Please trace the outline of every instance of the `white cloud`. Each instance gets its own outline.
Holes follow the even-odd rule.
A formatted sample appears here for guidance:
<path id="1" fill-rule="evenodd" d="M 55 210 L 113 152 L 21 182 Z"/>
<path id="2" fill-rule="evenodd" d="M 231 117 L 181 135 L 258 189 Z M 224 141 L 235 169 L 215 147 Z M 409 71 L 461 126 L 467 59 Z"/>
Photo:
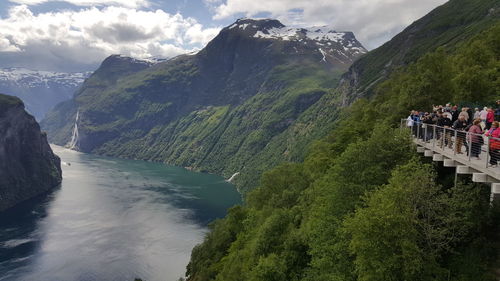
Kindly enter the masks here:
<path id="1" fill-rule="evenodd" d="M 198 42 L 202 42 L 204 46 L 207 43 L 219 33 L 220 29 L 221 28 L 210 28 L 204 29 L 202 25 L 200 24 L 195 24 L 186 30 L 186 37 L 189 41 L 189 44 L 195 44 Z"/>
<path id="2" fill-rule="evenodd" d="M 358 39 L 367 47 L 371 49 L 388 40 L 405 27 L 439 5 L 444 3 L 448 0 L 319 0 L 226 0 L 223 4 L 215 0 L 204 0 L 215 11 L 214 19 L 224 19 L 243 14 L 248 17 L 255 16 L 262 13 L 267 13 L 272 17 L 280 19 L 284 24 L 317 25 L 334 25 L 338 30 L 347 31 L 353 31 Z"/>
<path id="3" fill-rule="evenodd" d="M 9 0 L 10 2 L 19 4 L 30 5 L 37 5 L 49 2 L 66 2 L 74 5 L 81 6 L 97 6 L 110 5 L 126 7 L 133 8 L 146 7 L 150 4 L 148 0 Z"/>
<path id="4" fill-rule="evenodd" d="M 18 48 L 14 45 L 6 38 L 0 38 L 0 52 L 18 52 L 21 50 Z"/>
<path id="5" fill-rule="evenodd" d="M 151 11 L 144 11 L 123 7 L 88 8 L 77 11 L 68 11 L 34 14 L 27 5 L 18 5 L 11 8 L 8 12 L 8 16 L 0 19 L 0 61 L 4 64 L 18 64 L 15 66 L 26 66 L 22 63 L 43 65 L 54 68 L 75 67 L 79 65 L 95 65 L 108 55 L 117 53 L 142 58 L 155 56 L 170 57 L 202 47 L 217 34 L 220 28 L 205 28 L 195 20 L 191 18 L 185 18 L 179 14 L 169 14 L 161 10 Z"/>

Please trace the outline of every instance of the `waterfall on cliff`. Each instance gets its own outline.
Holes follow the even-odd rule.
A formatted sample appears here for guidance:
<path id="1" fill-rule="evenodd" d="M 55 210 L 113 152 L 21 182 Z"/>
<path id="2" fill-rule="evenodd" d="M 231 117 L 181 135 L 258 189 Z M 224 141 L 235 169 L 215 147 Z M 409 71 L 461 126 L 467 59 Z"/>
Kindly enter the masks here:
<path id="1" fill-rule="evenodd" d="M 74 127 L 73 129 L 71 141 L 69 142 L 68 147 L 69 149 L 73 149 L 77 148 L 77 145 L 79 136 L 78 125 L 79 115 L 79 111 L 78 109 L 76 116 Z"/>
<path id="2" fill-rule="evenodd" d="M 240 174 L 240 172 L 237 172 L 234 174 L 228 179 L 226 181 L 230 183 L 234 180 L 234 178 Z"/>

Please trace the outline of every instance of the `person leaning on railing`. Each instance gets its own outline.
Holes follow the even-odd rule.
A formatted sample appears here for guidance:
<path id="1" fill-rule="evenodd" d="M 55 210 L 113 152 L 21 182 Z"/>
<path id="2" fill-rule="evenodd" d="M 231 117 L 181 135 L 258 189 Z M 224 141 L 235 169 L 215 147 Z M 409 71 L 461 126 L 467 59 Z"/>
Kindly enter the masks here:
<path id="1" fill-rule="evenodd" d="M 482 119 L 477 118 L 473 121 L 473 125 L 469 128 L 468 132 L 469 134 L 468 142 L 470 142 L 471 146 L 471 157 L 474 157 L 480 160 L 479 156 L 481 152 L 481 147 L 484 142 L 483 137 L 482 138 L 483 131 L 480 126 L 481 120 Z"/>
<path id="2" fill-rule="evenodd" d="M 459 115 L 460 111 L 458 110 L 458 106 L 454 105 L 456 106 L 453 106 L 451 112 L 450 112 L 452 116 L 452 122 L 456 122 L 454 121 L 458 120 Z"/>
<path id="3" fill-rule="evenodd" d="M 435 137 L 433 135 L 433 131 L 430 126 L 435 124 L 435 122 L 432 116 L 432 115 L 426 112 L 424 115 L 423 119 L 422 117 L 422 122 L 427 128 L 427 130 L 424 130 L 425 135 L 424 136 L 424 141 L 426 141 L 426 142 Z"/>
<path id="4" fill-rule="evenodd" d="M 461 150 L 463 145 L 465 141 L 466 135 L 465 131 L 468 125 L 464 115 L 462 115 L 458 117 L 458 118 L 454 123 L 452 127 L 452 128 L 456 130 L 457 132 L 455 143 L 455 150 L 457 154 L 462 154 Z"/>
<path id="5" fill-rule="evenodd" d="M 407 127 L 411 129 L 413 135 L 416 136 L 417 136 L 418 125 L 418 121 L 415 120 L 419 120 L 418 114 L 419 113 L 414 110 L 413 109 L 410 113 L 410 114 L 406 120 L 406 123 Z"/>
<path id="6" fill-rule="evenodd" d="M 445 145 L 452 149 L 451 133 L 451 130 L 445 130 L 452 126 L 452 122 L 450 118 L 449 118 L 443 113 L 439 111 L 438 110 L 437 116 L 438 114 L 437 125 L 438 126 L 437 130 L 440 146 L 442 149 Z"/>
<path id="7" fill-rule="evenodd" d="M 467 112 L 468 108 L 467 107 L 463 107 L 461 112 L 459 113 L 459 117 L 462 116 L 464 117 L 466 122 L 468 122 L 469 118 L 469 113 Z"/>
<path id="8" fill-rule="evenodd" d="M 413 119 L 414 111 L 412 110 L 406 120 L 406 126 L 410 128 L 414 126 L 414 121 Z"/>
<path id="9" fill-rule="evenodd" d="M 490 165 L 494 167 L 497 167 L 498 163 L 500 160 L 500 132 L 499 123 L 498 121 L 494 121 L 491 126 L 491 129 L 488 130 L 485 135 L 489 137 L 489 143 L 490 161 Z"/>

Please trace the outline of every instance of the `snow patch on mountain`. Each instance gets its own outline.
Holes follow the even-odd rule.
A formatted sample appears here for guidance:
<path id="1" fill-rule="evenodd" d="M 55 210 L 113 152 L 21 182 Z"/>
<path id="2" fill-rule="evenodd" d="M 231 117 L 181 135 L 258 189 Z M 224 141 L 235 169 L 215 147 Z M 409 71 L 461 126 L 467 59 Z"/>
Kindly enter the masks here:
<path id="1" fill-rule="evenodd" d="M 121 59 L 128 60 L 134 63 L 139 64 L 153 65 L 168 60 L 167 58 L 156 57 L 142 58 L 137 58 L 119 54 L 114 56 Z"/>
<path id="2" fill-rule="evenodd" d="M 321 61 L 326 62 L 326 54 L 320 47 L 319 50 L 322 55 L 323 56 Z"/>
<path id="3" fill-rule="evenodd" d="M 338 42 L 342 40 L 343 40 L 347 33 L 343 32 L 337 32 L 329 27 L 328 26 L 324 26 L 322 27 L 314 27 L 309 29 L 305 29 L 306 36 L 310 39 L 312 40 L 319 41 L 329 41 Z M 348 43 L 352 44 L 352 41 Z"/>
<path id="4" fill-rule="evenodd" d="M 339 32 L 330 26 L 319 26 L 307 28 L 287 27 L 277 20 L 269 19 L 251 19 L 245 18 L 238 20 L 227 29 L 231 30 L 238 29 L 248 36 L 255 38 L 276 40 L 300 43 L 303 46 L 307 46 L 315 48 L 325 57 L 333 55 L 343 57 L 347 57 L 348 61 L 352 61 L 351 57 L 356 57 L 368 52 L 356 39 L 352 32 Z"/>
<path id="5" fill-rule="evenodd" d="M 246 24 L 239 25 L 239 28 L 244 30 L 251 24 L 246 23 Z"/>
<path id="6" fill-rule="evenodd" d="M 10 82 L 30 88 L 40 87 L 42 85 L 49 88 L 51 84 L 56 84 L 71 87 L 77 87 L 82 84 L 87 77 L 90 76 L 91 72 L 64 73 L 56 72 L 33 70 L 22 68 L 4 68 L 0 70 L 0 82 Z"/>
<path id="7" fill-rule="evenodd" d="M 290 28 L 287 27 L 283 28 L 272 28 L 268 30 L 260 31 L 260 30 L 255 33 L 254 37 L 257 38 L 278 39 L 284 40 L 285 41 L 300 40 L 300 35 L 298 34 L 300 30 L 301 29 L 294 28 Z"/>
<path id="8" fill-rule="evenodd" d="M 272 39 L 288 41 L 302 41 L 307 40 L 314 41 L 319 46 L 332 46 L 333 43 L 337 43 L 341 44 L 344 50 L 359 53 L 365 53 L 368 51 L 359 44 L 350 32 L 338 32 L 326 26 L 322 27 L 304 28 L 294 28 L 286 27 L 278 28 L 274 27 L 266 30 L 258 30 L 252 37 L 259 38 Z"/>

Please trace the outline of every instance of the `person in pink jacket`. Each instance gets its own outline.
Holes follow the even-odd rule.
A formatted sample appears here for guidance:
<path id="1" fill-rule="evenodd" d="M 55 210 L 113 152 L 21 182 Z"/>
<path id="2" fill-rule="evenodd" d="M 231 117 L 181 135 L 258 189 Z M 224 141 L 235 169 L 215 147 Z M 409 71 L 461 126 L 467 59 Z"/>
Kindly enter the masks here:
<path id="1" fill-rule="evenodd" d="M 473 125 L 469 128 L 468 133 L 469 137 L 467 138 L 471 145 L 471 157 L 474 157 L 479 160 L 479 156 L 481 151 L 481 147 L 483 143 L 483 135 L 482 137 L 483 132 L 480 126 L 481 121 L 482 120 L 478 118 L 473 121 Z"/>
<path id="2" fill-rule="evenodd" d="M 497 167 L 498 163 L 500 160 L 500 133 L 499 122 L 495 120 L 492 124 L 491 129 L 488 130 L 485 135 L 489 137 L 489 143 L 490 161 L 490 165 L 493 167 Z"/>

